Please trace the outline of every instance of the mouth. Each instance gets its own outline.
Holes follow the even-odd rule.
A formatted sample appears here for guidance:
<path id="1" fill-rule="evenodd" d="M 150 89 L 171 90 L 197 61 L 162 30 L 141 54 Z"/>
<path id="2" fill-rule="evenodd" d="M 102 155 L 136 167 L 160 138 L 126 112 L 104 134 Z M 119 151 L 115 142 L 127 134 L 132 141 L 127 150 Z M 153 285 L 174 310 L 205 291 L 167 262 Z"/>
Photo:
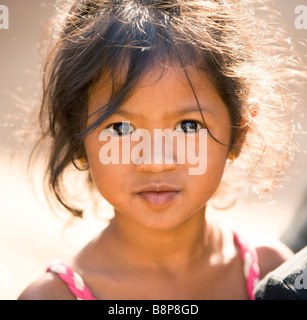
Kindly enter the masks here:
<path id="1" fill-rule="evenodd" d="M 142 198 L 145 202 L 151 206 L 156 207 L 163 207 L 167 205 L 173 201 L 181 192 L 179 189 L 171 186 L 163 185 L 148 185 L 150 186 L 146 186 L 136 193 L 136 195 Z"/>

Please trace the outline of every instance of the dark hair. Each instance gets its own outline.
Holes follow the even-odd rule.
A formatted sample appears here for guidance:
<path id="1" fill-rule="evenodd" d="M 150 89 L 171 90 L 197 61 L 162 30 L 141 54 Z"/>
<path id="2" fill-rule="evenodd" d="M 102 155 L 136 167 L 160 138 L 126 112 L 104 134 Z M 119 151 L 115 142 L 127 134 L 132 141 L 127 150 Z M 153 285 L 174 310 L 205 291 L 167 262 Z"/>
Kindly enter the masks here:
<path id="1" fill-rule="evenodd" d="M 242 150 L 242 160 L 238 165 L 249 172 L 250 179 L 257 163 L 259 169 L 254 176 L 255 183 L 264 182 L 266 189 L 270 189 L 264 171 L 270 168 L 266 176 L 275 183 L 289 158 L 289 127 L 282 124 L 282 119 L 287 113 L 288 108 L 280 91 L 281 71 L 290 70 L 285 64 L 286 56 L 268 60 L 272 52 L 266 52 L 261 46 L 268 38 L 269 33 L 265 34 L 264 28 L 259 32 L 259 26 L 251 11 L 239 0 L 225 1 L 212 0 L 207 1 L 98 0 L 67 1 L 58 9 L 57 18 L 53 20 L 52 34 L 55 41 L 45 62 L 43 88 L 43 97 L 40 113 L 40 120 L 42 135 L 40 142 L 49 137 L 51 141 L 50 156 L 45 178 L 50 191 L 63 206 L 76 216 L 82 217 L 82 211 L 70 204 L 63 183 L 63 175 L 66 169 L 78 159 L 86 156 L 83 144 L 84 138 L 115 112 L 118 107 L 131 95 L 139 80 L 156 65 L 168 65 L 175 64 L 184 70 L 188 79 L 187 66 L 193 66 L 207 74 L 229 110 L 232 126 L 232 139 L 229 147 L 239 154 L 238 146 L 246 141 L 248 157 L 244 157 L 244 146 Z M 87 126 L 88 117 L 94 116 L 88 114 L 88 101 L 91 91 L 98 83 L 103 85 L 103 80 L 111 80 L 113 85 L 110 101 L 99 109 L 92 124 Z M 261 98 L 261 110 L 256 121 L 249 125 L 246 111 L 247 101 L 250 97 Z M 264 139 L 263 133 L 268 131 L 266 124 L 270 124 L 271 136 Z M 271 147 L 274 142 L 279 142 L 278 156 Z M 259 139 L 248 144 L 248 134 Z M 265 150 L 270 150 L 270 156 L 265 160 Z M 272 121 L 280 117 L 275 129 Z M 275 43 L 275 39 L 270 38 L 271 48 Z M 273 169 L 271 165 L 272 161 L 278 161 Z"/>

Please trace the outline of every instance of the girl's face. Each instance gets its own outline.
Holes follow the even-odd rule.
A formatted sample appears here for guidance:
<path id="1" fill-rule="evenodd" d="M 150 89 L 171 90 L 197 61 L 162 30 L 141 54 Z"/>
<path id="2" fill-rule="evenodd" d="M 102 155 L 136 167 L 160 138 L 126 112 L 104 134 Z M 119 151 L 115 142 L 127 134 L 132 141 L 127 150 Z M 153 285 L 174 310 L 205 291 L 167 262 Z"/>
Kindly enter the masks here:
<path id="1" fill-rule="evenodd" d="M 228 146 L 230 142 L 231 126 L 229 114 L 225 105 L 212 84 L 204 74 L 197 73 L 194 69 L 188 70 L 189 76 L 208 128 L 214 137 L 227 146 L 216 142 L 208 132 L 207 137 L 206 161 L 207 165 L 205 173 L 193 175 L 189 174 L 189 168 L 198 166 L 187 161 L 183 163 L 176 161 L 177 156 L 176 139 L 174 139 L 173 163 L 156 163 L 153 158 L 154 150 L 154 129 L 170 129 L 185 140 L 195 139 L 195 155 L 199 155 L 200 149 L 199 142 L 201 138 L 198 129 L 205 129 L 193 91 L 182 69 L 171 68 L 166 70 L 162 75 L 160 70 L 153 70 L 143 77 L 131 97 L 109 118 L 97 129 L 86 138 L 84 143 L 92 178 L 101 195 L 114 207 L 116 216 L 122 216 L 141 225 L 159 230 L 169 230 L 177 227 L 186 221 L 195 214 L 204 210 L 207 202 L 215 192 L 221 180 L 228 153 Z M 127 144 L 132 132 L 137 129 L 145 129 L 150 135 L 152 161 L 140 163 L 132 160 L 132 154 L 130 164 L 102 164 L 100 157 L 102 148 L 111 141 L 99 141 L 100 133 L 114 130 L 122 135 L 110 138 L 118 142 L 120 160 L 123 144 Z M 93 113 L 100 107 L 106 104 L 111 94 L 111 82 L 109 86 L 98 87 L 91 94 L 89 101 L 89 114 Z M 130 141 L 130 151 L 140 145 L 140 141 Z M 144 150 L 138 149 L 140 157 L 144 156 Z M 95 120 L 90 117 L 89 123 Z"/>

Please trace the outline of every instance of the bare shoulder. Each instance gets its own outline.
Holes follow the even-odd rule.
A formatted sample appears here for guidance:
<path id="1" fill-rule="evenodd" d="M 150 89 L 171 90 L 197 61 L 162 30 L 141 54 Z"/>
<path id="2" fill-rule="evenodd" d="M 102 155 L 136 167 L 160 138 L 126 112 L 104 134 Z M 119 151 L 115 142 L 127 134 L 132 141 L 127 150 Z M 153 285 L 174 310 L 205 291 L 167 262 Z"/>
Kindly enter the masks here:
<path id="1" fill-rule="evenodd" d="M 293 252 L 285 245 L 281 242 L 277 240 L 273 239 L 260 239 L 256 238 L 253 242 L 255 245 L 258 257 L 260 270 L 260 277 L 262 278 L 268 273 L 272 271 L 278 267 L 283 263 L 288 260 L 293 256 Z"/>
<path id="2" fill-rule="evenodd" d="M 47 273 L 35 281 L 24 290 L 19 297 L 18 300 L 75 300 L 75 298 L 67 286 L 56 274 L 51 273 Z"/>

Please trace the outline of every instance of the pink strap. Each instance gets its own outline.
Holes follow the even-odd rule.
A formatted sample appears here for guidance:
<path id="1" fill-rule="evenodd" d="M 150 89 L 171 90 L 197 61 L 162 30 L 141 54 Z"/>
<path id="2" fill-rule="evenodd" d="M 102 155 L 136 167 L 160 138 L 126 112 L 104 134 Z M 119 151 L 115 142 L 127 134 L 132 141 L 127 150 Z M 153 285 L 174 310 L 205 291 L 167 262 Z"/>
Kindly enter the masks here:
<path id="1" fill-rule="evenodd" d="M 254 289 L 260 278 L 260 271 L 258 263 L 258 257 L 255 248 L 248 244 L 248 243 L 245 239 L 243 240 L 241 236 L 239 237 L 238 233 L 234 232 L 234 239 L 240 249 L 241 257 L 243 261 L 244 273 L 247 283 L 246 283 L 248 295 L 250 300 L 255 300 Z"/>
<path id="2" fill-rule="evenodd" d="M 248 295 L 250 300 L 255 300 L 254 289 L 256 285 L 260 278 L 260 272 L 258 262 L 258 258 L 257 253 L 254 247 L 250 246 L 245 239 L 238 235 L 238 233 L 234 232 L 234 240 L 239 247 L 244 269 L 244 273 L 247 283 L 246 283 Z M 69 267 L 62 262 L 58 260 L 53 260 L 47 268 L 47 272 L 54 272 L 66 283 L 73 294 L 78 300 L 97 300 L 91 293 L 89 289 L 84 283 L 80 275 L 75 272 Z"/>
<path id="3" fill-rule="evenodd" d="M 97 300 L 97 299 L 93 297 L 89 289 L 84 283 L 80 275 L 75 272 L 69 267 L 65 265 L 64 264 L 64 263 L 58 260 L 53 260 L 50 264 L 47 269 L 47 272 L 53 272 L 55 273 L 66 283 L 73 294 L 78 300 Z"/>

